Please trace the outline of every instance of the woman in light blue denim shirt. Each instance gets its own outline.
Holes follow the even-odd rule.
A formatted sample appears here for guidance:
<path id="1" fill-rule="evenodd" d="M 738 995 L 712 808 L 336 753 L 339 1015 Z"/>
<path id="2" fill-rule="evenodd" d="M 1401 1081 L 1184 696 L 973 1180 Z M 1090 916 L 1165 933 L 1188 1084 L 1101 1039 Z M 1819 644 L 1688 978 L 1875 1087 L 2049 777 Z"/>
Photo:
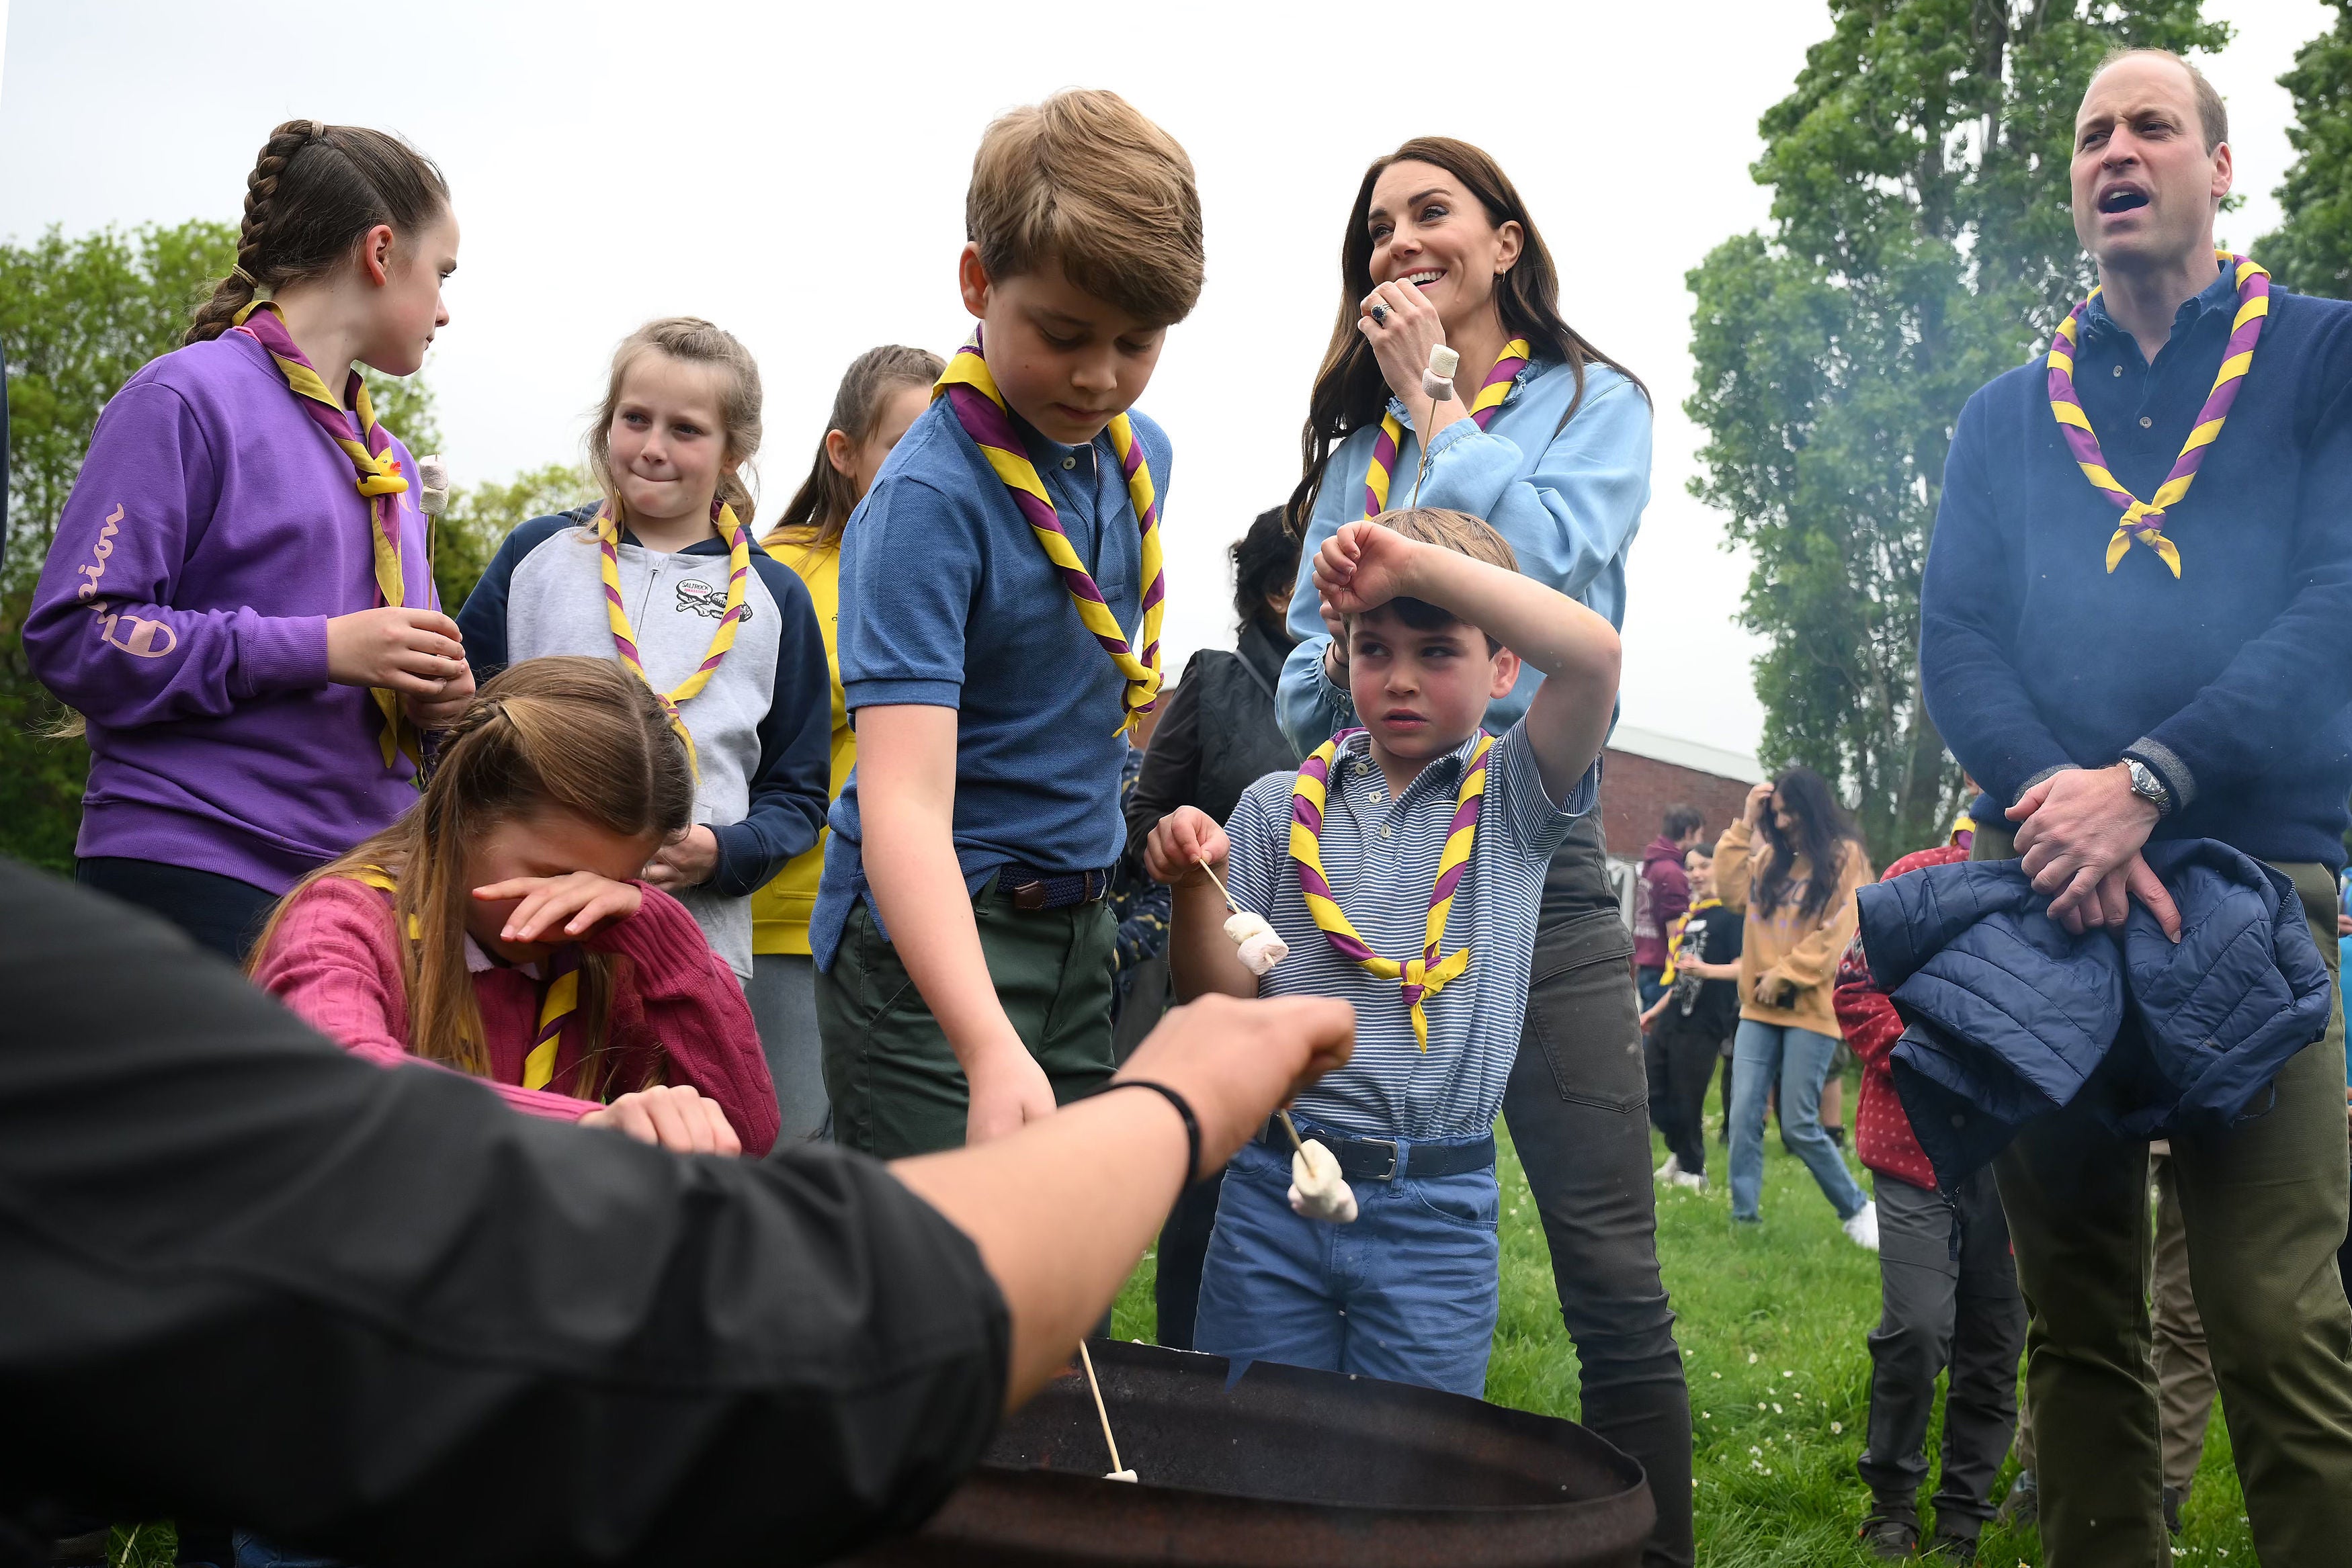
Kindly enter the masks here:
<path id="1" fill-rule="evenodd" d="M 1552 259 L 1515 187 L 1487 153 L 1453 139 L 1421 138 L 1370 166 L 1347 221 L 1338 321 L 1313 392 L 1305 434 L 1305 474 L 1287 507 L 1292 528 L 1306 537 L 1287 622 L 1302 642 L 1286 664 L 1276 702 L 1283 728 L 1304 755 L 1356 717 L 1307 564 L 1339 526 L 1366 516 L 1366 476 L 1387 414 L 1399 423 L 1387 504 L 1436 506 L 1484 517 L 1512 545 L 1521 570 L 1622 622 L 1625 557 L 1649 495 L 1652 412 L 1645 388 L 1564 322 Z M 1645 1088 L 1627 930 L 1617 915 L 1595 811 L 1552 860 L 1532 966 L 1526 1024 L 1504 1111 L 1543 1219 L 1564 1316 L 1581 1359 L 1584 1423 L 1641 1461 L 1650 1476 L 1659 1520 L 1643 1561 L 1654 1567 L 1692 1563 L 1690 1413 L 1685 1375 L 1656 1261 Z M 1507 344 L 1524 338 L 1528 356 L 1482 426 L 1471 412 Z M 1420 380 L 1438 342 L 1459 353 L 1456 401 L 1432 403 Z M 1489 706 L 1487 727 L 1499 733 L 1521 716 L 1540 676 L 1524 673 L 1512 695 Z"/>

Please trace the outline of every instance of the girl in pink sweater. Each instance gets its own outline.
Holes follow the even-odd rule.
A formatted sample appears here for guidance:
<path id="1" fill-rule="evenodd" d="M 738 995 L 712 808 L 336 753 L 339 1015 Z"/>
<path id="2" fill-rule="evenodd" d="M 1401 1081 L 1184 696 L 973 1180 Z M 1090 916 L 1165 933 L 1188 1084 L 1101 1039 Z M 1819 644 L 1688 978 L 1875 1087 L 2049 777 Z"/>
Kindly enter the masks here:
<path id="1" fill-rule="evenodd" d="M 779 1126 L 773 1087 L 740 987 L 681 904 L 634 879 L 656 851 L 692 823 L 691 766 L 656 696 L 617 663 L 566 656 L 519 664 L 486 685 L 449 735 L 420 800 L 393 825 L 301 881 L 278 906 L 254 951 L 254 980 L 347 1050 L 390 1066 L 416 1057 L 487 1080 L 520 1111 L 623 1131 L 680 1151 L 766 1154 Z"/>

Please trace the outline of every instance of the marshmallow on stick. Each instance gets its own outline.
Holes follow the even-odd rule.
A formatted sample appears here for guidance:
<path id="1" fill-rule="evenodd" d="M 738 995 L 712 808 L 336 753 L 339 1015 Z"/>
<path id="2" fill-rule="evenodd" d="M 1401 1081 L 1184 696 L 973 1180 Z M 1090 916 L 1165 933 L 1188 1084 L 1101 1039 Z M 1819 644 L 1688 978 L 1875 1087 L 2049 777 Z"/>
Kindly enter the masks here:
<path id="1" fill-rule="evenodd" d="M 1452 380 L 1459 363 L 1458 352 L 1442 343 L 1433 348 L 1429 363 L 1423 379 L 1423 392 L 1434 402 L 1453 401 L 1456 394 Z"/>
<path id="2" fill-rule="evenodd" d="M 1286 1197 L 1292 1209 L 1304 1218 L 1347 1225 L 1358 1218 L 1358 1203 L 1351 1188 L 1345 1180 L 1336 1155 L 1318 1140 L 1306 1139 L 1295 1150 L 1291 1163 L 1293 1180 Z"/>
<path id="3" fill-rule="evenodd" d="M 448 476 L 444 459 L 438 454 L 417 457 L 416 464 L 419 489 L 417 503 L 419 510 L 427 516 L 437 517 L 445 512 L 447 504 Z"/>
<path id="4" fill-rule="evenodd" d="M 1262 977 L 1287 957 L 1289 949 L 1264 917 L 1253 912 L 1236 912 L 1225 921 L 1223 927 L 1226 936 L 1238 945 L 1240 959 L 1253 975 Z"/>

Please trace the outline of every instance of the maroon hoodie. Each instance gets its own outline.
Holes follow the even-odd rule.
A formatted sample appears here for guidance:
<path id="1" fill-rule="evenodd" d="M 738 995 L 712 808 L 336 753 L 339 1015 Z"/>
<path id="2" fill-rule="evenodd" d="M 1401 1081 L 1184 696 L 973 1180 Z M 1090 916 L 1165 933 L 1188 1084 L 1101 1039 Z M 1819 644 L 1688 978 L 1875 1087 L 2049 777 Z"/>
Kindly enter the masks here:
<path id="1" fill-rule="evenodd" d="M 1685 852 L 1662 833 L 1644 849 L 1636 887 L 1633 921 L 1634 961 L 1638 967 L 1663 968 L 1669 961 L 1668 931 L 1673 922 L 1686 912 L 1689 903 L 1689 885 L 1683 863 Z"/>

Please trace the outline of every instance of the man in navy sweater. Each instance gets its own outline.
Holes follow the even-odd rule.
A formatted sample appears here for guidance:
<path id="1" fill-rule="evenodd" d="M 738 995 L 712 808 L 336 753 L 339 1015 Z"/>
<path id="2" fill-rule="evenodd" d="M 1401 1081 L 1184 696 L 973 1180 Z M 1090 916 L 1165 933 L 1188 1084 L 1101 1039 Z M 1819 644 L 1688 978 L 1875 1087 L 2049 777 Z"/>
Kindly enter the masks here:
<path id="1" fill-rule="evenodd" d="M 2102 283 L 2051 356 L 2001 375 L 1969 400 L 1957 425 L 1923 587 L 1922 690 L 1949 748 L 2006 816 L 1979 805 L 1976 859 L 2018 855 L 2069 927 L 2119 925 L 2135 897 L 2177 934 L 2179 915 L 2139 853 L 2150 838 L 2213 838 L 2272 862 L 2294 880 L 2330 966 L 2352 744 L 2352 307 L 2263 289 L 2261 271 L 2215 257 L 2214 220 L 2233 176 L 2222 104 L 2200 74 L 2170 54 L 2132 50 L 2095 73 L 2078 112 L 2071 184 L 2074 224 Z M 2341 1562 L 2352 1536 L 2352 1317 L 2332 1260 L 2347 1221 L 2341 1009 L 2326 1034 L 2280 1072 L 2269 1108 L 2225 1133 L 2172 1139 L 2190 1251 L 2256 1546 L 2268 1563 Z M 1997 1164 L 2032 1322 L 2028 1361 L 2041 1462 L 2042 1528 L 2053 1568 L 2163 1561 L 2158 1405 L 2149 1368 L 2147 1306 L 2147 1150 L 2103 1128 L 2084 1094 L 2074 1107 L 2029 1125 Z"/>

